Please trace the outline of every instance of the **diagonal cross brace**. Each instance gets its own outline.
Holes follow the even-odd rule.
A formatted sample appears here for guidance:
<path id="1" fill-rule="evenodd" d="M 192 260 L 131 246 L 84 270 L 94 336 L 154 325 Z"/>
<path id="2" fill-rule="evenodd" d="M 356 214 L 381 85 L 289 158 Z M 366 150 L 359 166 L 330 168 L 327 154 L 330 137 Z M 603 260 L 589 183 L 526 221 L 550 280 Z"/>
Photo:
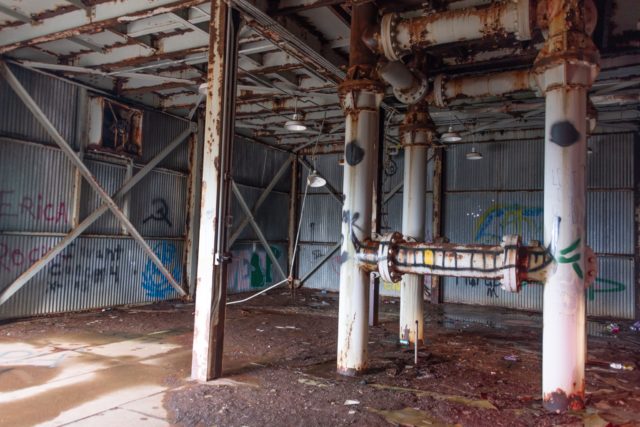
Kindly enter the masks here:
<path id="1" fill-rule="evenodd" d="M 187 294 L 173 277 L 126 216 L 120 209 L 115 202 L 99 183 L 95 179 L 91 172 L 60 134 L 34 100 L 13 74 L 4 61 L 0 61 L 0 73 L 45 130 L 52 138 L 64 153 L 77 168 L 79 172 L 87 181 L 103 200 L 104 205 L 115 215 L 125 228 L 140 245 L 143 250 L 160 271 L 167 279 L 171 285 L 182 297 Z M 7 300 L 18 289 L 16 289 L 8 296 L 9 289 L 5 290 L 0 299 L 0 304 Z M 100 209 L 90 216 L 93 217 Z"/>
<path id="2" fill-rule="evenodd" d="M 43 268 L 59 254 L 74 240 L 78 237 L 96 221 L 101 216 L 109 210 L 108 205 L 104 203 L 79 224 L 59 242 L 18 277 L 8 286 L 0 296 L 0 306 L 9 299 Z M 189 128 L 177 136 L 146 165 L 133 176 L 123 183 L 119 190 L 114 194 L 113 199 L 117 200 L 125 195 L 165 158 L 183 142 L 183 141 L 193 130 Z"/>
<path id="3" fill-rule="evenodd" d="M 276 173 L 266 188 L 262 192 L 258 199 L 255 203 L 252 210 L 252 214 L 255 216 L 261 206 L 264 202 L 275 186 L 286 172 L 290 165 L 290 161 L 291 160 L 287 159 Z M 244 229 L 249 223 L 249 218 L 245 217 L 233 233 L 233 234 L 229 239 L 228 246 L 231 247 L 239 237 Z"/>
<path id="4" fill-rule="evenodd" d="M 245 213 L 252 227 L 257 235 L 267 254 L 278 271 L 281 275 L 283 279 L 287 279 L 287 276 L 283 270 L 274 254 L 269 245 L 267 240 L 256 222 L 238 187 L 235 182 L 232 181 L 232 188 L 233 192 L 237 199 L 242 209 Z"/>

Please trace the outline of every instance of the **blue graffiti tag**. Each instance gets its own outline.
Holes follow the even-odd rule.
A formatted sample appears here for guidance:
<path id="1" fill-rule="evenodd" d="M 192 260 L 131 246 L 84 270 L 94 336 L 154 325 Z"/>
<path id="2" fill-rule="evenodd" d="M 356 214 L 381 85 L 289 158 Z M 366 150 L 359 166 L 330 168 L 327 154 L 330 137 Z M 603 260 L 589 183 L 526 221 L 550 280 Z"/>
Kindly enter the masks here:
<path id="1" fill-rule="evenodd" d="M 516 227 L 510 233 L 523 235 L 524 225 L 534 230 L 535 235 L 541 234 L 541 225 L 539 219 L 543 213 L 543 209 L 539 207 L 529 207 L 516 204 L 503 205 L 499 204 L 494 204 L 481 215 L 477 222 L 475 240 L 479 242 L 492 243 L 499 242 L 509 226 Z M 492 233 L 492 225 L 496 224 L 498 228 L 496 235 Z"/>
<path id="2" fill-rule="evenodd" d="M 150 260 L 148 260 L 142 273 L 142 287 L 146 292 L 146 296 L 152 298 L 164 299 L 174 291 L 173 288 L 167 279 L 160 271 L 156 265 Z M 174 243 L 162 242 L 154 246 L 154 251 L 163 264 L 171 273 L 176 281 L 180 282 L 182 273 L 180 263 L 176 263 L 176 255 L 177 249 Z"/>

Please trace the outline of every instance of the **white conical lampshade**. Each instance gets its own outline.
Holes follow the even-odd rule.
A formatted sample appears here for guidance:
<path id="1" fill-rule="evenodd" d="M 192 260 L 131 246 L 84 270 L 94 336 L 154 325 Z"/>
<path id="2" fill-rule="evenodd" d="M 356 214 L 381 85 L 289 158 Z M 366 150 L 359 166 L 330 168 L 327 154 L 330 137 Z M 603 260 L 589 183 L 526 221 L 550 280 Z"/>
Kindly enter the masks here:
<path id="1" fill-rule="evenodd" d="M 453 126 L 449 126 L 448 131 L 441 136 L 440 140 L 443 142 L 458 142 L 462 140 L 462 139 L 458 132 L 454 131 L 452 127 Z"/>
<path id="2" fill-rule="evenodd" d="M 475 147 L 472 147 L 472 150 L 466 154 L 466 158 L 469 160 L 479 160 L 483 158 L 483 156 L 480 152 L 476 151 Z"/>
<path id="3" fill-rule="evenodd" d="M 326 185 L 326 180 L 317 173 L 317 171 L 313 170 L 311 174 L 308 176 L 307 181 L 308 185 L 313 188 L 318 188 L 322 187 Z"/>

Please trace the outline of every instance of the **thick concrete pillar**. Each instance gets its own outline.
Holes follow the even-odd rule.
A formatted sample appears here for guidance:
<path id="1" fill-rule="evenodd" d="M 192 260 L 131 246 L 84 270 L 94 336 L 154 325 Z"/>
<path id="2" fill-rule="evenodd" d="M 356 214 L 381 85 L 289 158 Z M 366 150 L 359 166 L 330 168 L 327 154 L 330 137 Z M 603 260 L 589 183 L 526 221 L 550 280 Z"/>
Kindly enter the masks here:
<path id="1" fill-rule="evenodd" d="M 422 104 L 416 106 L 410 106 L 400 130 L 404 149 L 404 171 L 402 233 L 406 238 L 412 238 L 417 241 L 424 241 L 425 233 L 426 191 L 426 176 L 428 148 L 432 141 L 433 131 L 433 125 L 426 105 Z M 424 317 L 423 276 L 419 275 L 405 274 L 401 279 L 399 338 L 402 344 L 424 343 Z"/>
<path id="2" fill-rule="evenodd" d="M 577 410 L 584 408 L 586 341 L 585 285 L 595 278 L 594 262 L 586 245 L 586 193 L 587 133 L 587 92 L 597 75 L 598 53 L 589 36 L 595 26 L 595 7 L 591 0 L 550 0 L 547 4 L 549 23 L 549 36 L 534 65 L 540 86 L 546 97 L 545 135 L 544 228 L 544 242 L 557 264 L 556 270 L 550 272 L 544 288 L 543 371 L 543 404 L 549 411 L 560 412 L 570 409 Z"/>
<path id="3" fill-rule="evenodd" d="M 207 97 L 205 120 L 205 138 L 201 193 L 201 209 L 199 235 L 194 334 L 192 361 L 192 378 L 205 381 L 221 376 L 226 296 L 226 265 L 229 260 L 227 254 L 227 221 L 230 184 L 227 177 L 230 166 L 232 142 L 234 133 L 235 94 L 238 18 L 223 0 L 215 0 L 211 2 L 210 36 Z"/>
<path id="4" fill-rule="evenodd" d="M 377 167 L 377 159 L 379 112 L 383 94 L 383 87 L 374 77 L 375 56 L 369 51 L 362 41 L 362 32 L 377 18 L 377 9 L 373 3 L 353 4 L 350 52 L 350 66 L 347 78 L 340 86 L 339 90 L 346 117 L 345 136 L 345 159 L 343 185 L 344 201 L 342 216 L 342 234 L 338 336 L 337 349 L 337 372 L 344 375 L 355 375 L 364 371 L 367 366 L 369 287 L 369 273 L 360 269 L 356 262 L 356 248 L 371 238 L 372 198 L 372 185 Z"/>

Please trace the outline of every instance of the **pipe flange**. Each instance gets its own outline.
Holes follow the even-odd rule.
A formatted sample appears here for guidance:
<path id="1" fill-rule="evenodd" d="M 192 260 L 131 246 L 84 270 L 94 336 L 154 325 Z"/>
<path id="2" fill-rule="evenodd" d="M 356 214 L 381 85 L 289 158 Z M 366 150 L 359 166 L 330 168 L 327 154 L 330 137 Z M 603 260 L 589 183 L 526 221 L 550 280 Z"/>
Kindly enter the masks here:
<path id="1" fill-rule="evenodd" d="M 398 253 L 398 245 L 404 241 L 401 233 L 397 232 L 385 234 L 381 239 L 378 248 L 378 270 L 383 281 L 395 283 L 399 282 L 401 280 L 402 274 L 396 270 L 395 266 L 397 262 L 396 257 Z"/>
<path id="2" fill-rule="evenodd" d="M 508 235 L 503 237 L 501 245 L 504 249 L 503 272 L 503 277 L 501 281 L 501 289 L 505 291 L 516 293 L 520 291 L 521 285 L 521 281 L 518 274 L 519 260 L 518 256 L 521 243 L 520 235 Z"/>
<path id="3" fill-rule="evenodd" d="M 420 82 L 418 87 L 413 86 L 407 91 L 403 91 L 399 89 L 393 88 L 393 92 L 395 96 L 398 100 L 404 104 L 409 105 L 415 104 L 420 101 L 426 96 L 428 89 L 428 81 L 425 76 L 414 71 L 414 78 Z"/>
<path id="4" fill-rule="evenodd" d="M 394 13 L 384 14 L 381 20 L 380 30 L 382 51 L 386 58 L 392 61 L 399 60 L 401 59 L 404 53 L 400 48 L 396 37 L 397 33 L 396 29 L 400 18 L 398 14 Z"/>
<path id="5" fill-rule="evenodd" d="M 443 74 L 439 74 L 434 78 L 433 87 L 433 96 L 434 102 L 437 107 L 443 108 L 447 107 L 447 103 L 445 99 L 444 93 L 444 89 L 446 78 Z"/>
<path id="6" fill-rule="evenodd" d="M 585 267 L 586 271 L 585 278 L 585 288 L 589 287 L 594 283 L 598 273 L 597 257 L 591 248 L 585 245 Z"/>

